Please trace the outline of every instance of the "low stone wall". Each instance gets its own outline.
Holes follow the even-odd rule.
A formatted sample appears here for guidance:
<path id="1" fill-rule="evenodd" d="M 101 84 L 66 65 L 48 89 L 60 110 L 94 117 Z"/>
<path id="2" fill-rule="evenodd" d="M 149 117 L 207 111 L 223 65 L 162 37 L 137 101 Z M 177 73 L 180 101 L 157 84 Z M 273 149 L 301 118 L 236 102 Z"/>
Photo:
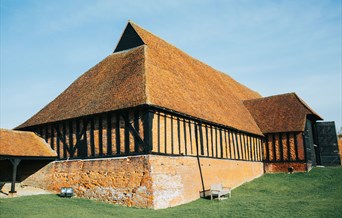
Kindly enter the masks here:
<path id="1" fill-rule="evenodd" d="M 26 179 L 22 184 L 41 188 L 52 191 L 59 192 L 61 187 L 73 187 L 75 194 L 79 197 L 91 199 L 97 199 L 102 201 L 136 207 L 160 209 L 174 206 L 190 202 L 199 198 L 202 190 L 202 179 L 206 190 L 209 189 L 211 184 L 217 183 L 221 183 L 225 186 L 234 188 L 263 174 L 263 162 L 238 161 L 209 158 L 199 158 L 199 163 L 197 157 L 177 157 L 153 155 L 130 156 L 129 157 L 86 160 L 78 160 L 56 161 L 49 164 L 37 172 Z M 201 179 L 200 168 L 202 172 L 202 177 Z"/>
<path id="2" fill-rule="evenodd" d="M 57 192 L 59 192 L 61 187 L 73 187 L 75 194 L 79 197 L 91 199 L 97 199 L 102 201 L 130 206 L 148 208 L 153 208 L 153 203 L 152 186 L 150 178 L 148 156 L 132 156 L 134 157 L 112 158 L 105 159 L 83 160 L 55 161 L 49 164 L 45 167 L 26 179 L 23 184 L 29 185 Z"/>
<path id="3" fill-rule="evenodd" d="M 150 157 L 151 172 L 150 172 L 153 183 L 154 204 L 154 208 L 158 209 L 170 207 L 190 202 L 199 198 L 202 190 L 202 179 L 206 189 L 210 189 L 211 184 L 221 183 L 225 186 L 234 188 L 263 174 L 263 162 L 236 161 L 220 159 L 206 158 L 199 158 L 199 164 L 197 157 L 174 157 L 154 155 Z M 200 167 L 202 172 L 202 178 L 201 180 Z"/>
<path id="4" fill-rule="evenodd" d="M 311 169 L 311 165 L 309 166 L 305 163 L 299 163 L 293 162 L 285 163 L 287 162 L 284 162 L 280 163 L 265 163 L 265 173 L 273 173 L 288 172 L 288 168 L 291 167 L 294 169 L 294 172 L 305 172 Z"/>

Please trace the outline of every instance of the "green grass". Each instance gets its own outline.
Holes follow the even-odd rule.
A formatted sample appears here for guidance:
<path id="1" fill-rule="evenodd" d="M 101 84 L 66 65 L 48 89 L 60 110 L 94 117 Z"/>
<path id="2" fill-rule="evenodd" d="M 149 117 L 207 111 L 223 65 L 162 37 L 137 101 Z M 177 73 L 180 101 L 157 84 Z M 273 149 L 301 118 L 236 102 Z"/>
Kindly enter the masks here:
<path id="1" fill-rule="evenodd" d="M 220 201 L 213 201 L 201 199 L 194 202 L 176 207 L 161 210 L 157 210 L 130 208 L 83 199 L 74 198 L 68 199 L 64 199 L 54 195 L 43 195 L 13 198 L 9 199 L 0 199 L 0 217 L 64 217 L 163 217 L 161 218 L 170 217 L 342 217 L 342 167 L 337 167 L 333 168 L 316 168 L 308 173 L 284 174 L 267 174 L 232 191 L 232 199 Z"/>

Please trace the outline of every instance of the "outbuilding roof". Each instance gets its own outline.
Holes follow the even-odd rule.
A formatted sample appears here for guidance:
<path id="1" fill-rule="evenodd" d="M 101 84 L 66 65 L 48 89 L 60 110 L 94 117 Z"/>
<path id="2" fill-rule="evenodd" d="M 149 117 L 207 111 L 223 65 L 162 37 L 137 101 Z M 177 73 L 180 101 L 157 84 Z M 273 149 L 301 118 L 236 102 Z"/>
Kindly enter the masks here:
<path id="1" fill-rule="evenodd" d="M 261 131 L 242 101 L 261 97 L 258 93 L 239 83 L 226 74 L 222 73 L 194 58 L 130 21 L 127 25 L 113 53 L 81 76 L 75 81 L 62 93 L 55 99 L 27 121 L 16 129 L 88 115 L 146 104 L 159 106 L 206 120 L 255 134 L 262 135 Z"/>
<path id="2" fill-rule="evenodd" d="M 288 93 L 284 94 L 243 101 L 245 105 L 253 116 L 262 132 L 264 133 L 281 132 L 299 132 L 304 131 L 306 122 L 307 116 L 311 116 L 315 120 L 322 120 L 322 118 L 314 111 L 301 99 L 294 93 Z"/>
<path id="3" fill-rule="evenodd" d="M 57 153 L 51 149 L 50 145 L 48 144 L 41 138 L 32 132 L 21 131 L 17 131 L 4 129 L 0 129 L 0 158 L 7 157 L 13 157 L 48 158 L 55 158 L 57 155 Z"/>

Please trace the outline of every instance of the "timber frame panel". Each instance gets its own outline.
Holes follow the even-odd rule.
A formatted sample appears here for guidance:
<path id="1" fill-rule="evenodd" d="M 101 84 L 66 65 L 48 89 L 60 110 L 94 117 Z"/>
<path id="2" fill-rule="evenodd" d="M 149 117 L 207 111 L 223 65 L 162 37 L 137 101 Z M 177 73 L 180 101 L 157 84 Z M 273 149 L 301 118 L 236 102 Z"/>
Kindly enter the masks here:
<path id="1" fill-rule="evenodd" d="M 24 128 L 23 130 L 35 132 L 43 138 L 50 144 L 52 149 L 56 150 L 59 159 L 76 159 L 99 158 L 122 156 L 128 156 L 144 154 L 152 154 L 178 156 L 191 156 L 236 160 L 261 162 L 264 156 L 262 147 L 263 143 L 263 137 L 226 126 L 204 120 L 161 107 L 150 105 L 140 105 L 140 106 L 91 115 Z"/>

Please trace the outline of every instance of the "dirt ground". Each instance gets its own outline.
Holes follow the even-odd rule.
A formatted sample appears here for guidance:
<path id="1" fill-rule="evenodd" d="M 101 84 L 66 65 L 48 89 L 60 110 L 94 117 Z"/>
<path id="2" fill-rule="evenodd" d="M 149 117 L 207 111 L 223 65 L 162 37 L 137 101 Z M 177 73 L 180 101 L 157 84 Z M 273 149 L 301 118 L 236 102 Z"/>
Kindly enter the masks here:
<path id="1" fill-rule="evenodd" d="M 4 184 L 0 184 L 0 189 L 1 187 L 0 194 L 0 198 L 4 198 L 15 197 L 32 195 L 47 194 L 54 194 L 52 192 L 37 188 L 29 186 L 24 186 L 19 183 L 16 183 L 15 190 L 18 192 L 14 194 L 9 194 L 9 192 L 11 188 L 11 183 L 6 183 Z"/>

